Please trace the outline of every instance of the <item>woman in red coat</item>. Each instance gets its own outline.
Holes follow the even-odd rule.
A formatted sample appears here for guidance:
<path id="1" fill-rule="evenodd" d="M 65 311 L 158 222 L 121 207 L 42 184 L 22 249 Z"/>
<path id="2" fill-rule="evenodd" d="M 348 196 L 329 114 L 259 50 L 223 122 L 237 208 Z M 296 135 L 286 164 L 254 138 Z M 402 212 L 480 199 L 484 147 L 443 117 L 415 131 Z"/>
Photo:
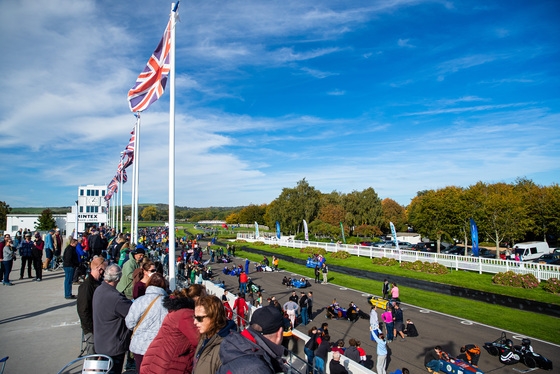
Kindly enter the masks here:
<path id="1" fill-rule="evenodd" d="M 194 323 L 194 310 L 195 302 L 199 297 L 207 295 L 204 286 L 196 284 L 180 291 L 176 291 L 163 302 L 169 312 L 165 318 L 157 335 L 150 345 L 144 356 L 140 370 L 140 374 L 192 374 L 194 354 L 199 340 L 199 333 Z"/>

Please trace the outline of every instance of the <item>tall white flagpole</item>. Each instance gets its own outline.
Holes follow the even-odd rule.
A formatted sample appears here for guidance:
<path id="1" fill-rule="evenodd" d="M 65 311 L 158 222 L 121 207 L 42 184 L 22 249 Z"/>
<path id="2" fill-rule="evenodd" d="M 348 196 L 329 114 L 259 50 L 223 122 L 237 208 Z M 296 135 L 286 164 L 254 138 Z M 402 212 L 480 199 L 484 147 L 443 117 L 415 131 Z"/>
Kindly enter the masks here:
<path id="1" fill-rule="evenodd" d="M 175 255 L 175 169 L 175 80 L 175 29 L 177 10 L 175 3 L 173 3 L 171 9 L 170 42 L 170 50 L 169 57 L 170 69 L 169 73 L 170 83 L 170 116 L 169 139 L 169 226 L 169 281 L 171 290 L 175 290 L 176 286 Z"/>
<path id="2" fill-rule="evenodd" d="M 136 185 L 135 181 L 136 181 L 138 153 L 137 141 L 138 125 L 140 118 L 140 113 L 137 113 L 137 119 L 134 128 L 135 139 L 134 143 L 133 164 L 133 172 L 131 184 L 132 185 L 131 202 L 131 217 L 130 221 L 131 225 L 130 228 L 131 238 L 131 242 L 135 243 L 134 229 L 135 225 L 134 223 L 135 213 L 135 203 Z"/>
<path id="3" fill-rule="evenodd" d="M 123 232 L 123 198 L 122 194 L 123 194 L 122 188 L 123 186 L 122 175 L 121 173 L 121 177 L 120 194 L 120 200 L 119 198 L 120 204 L 120 231 L 117 226 L 117 231 L 121 233 Z M 124 173 L 124 162 L 123 164 L 124 158 L 124 152 L 121 152 L 121 163 L 122 173 Z M 117 209 L 117 225 L 118 227 L 119 218 L 118 211 L 119 213 L 118 206 Z"/>
<path id="4" fill-rule="evenodd" d="M 140 143 L 140 113 L 138 113 L 137 130 L 135 137 L 135 153 L 136 167 L 135 182 L 134 180 L 135 186 L 135 199 L 134 203 L 135 207 L 134 215 L 134 221 L 135 225 L 133 233 L 134 237 L 134 243 L 138 245 L 138 228 L 139 208 L 138 204 L 139 200 L 139 157 L 140 151 L 139 153 Z"/>

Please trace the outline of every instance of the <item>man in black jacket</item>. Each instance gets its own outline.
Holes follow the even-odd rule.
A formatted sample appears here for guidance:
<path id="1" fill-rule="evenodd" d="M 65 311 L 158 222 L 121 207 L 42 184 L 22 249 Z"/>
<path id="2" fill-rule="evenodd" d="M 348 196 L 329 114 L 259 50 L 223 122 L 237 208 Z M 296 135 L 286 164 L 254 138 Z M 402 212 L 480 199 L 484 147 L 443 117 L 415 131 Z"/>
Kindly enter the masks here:
<path id="1" fill-rule="evenodd" d="M 72 295 L 72 284 L 75 268 L 79 266 L 79 259 L 78 255 L 76 251 L 76 247 L 78 242 L 76 239 L 72 239 L 64 251 L 63 258 L 63 267 L 65 274 L 64 285 L 65 299 L 76 299 L 76 296 Z"/>
<path id="2" fill-rule="evenodd" d="M 93 323 L 93 297 L 95 289 L 102 283 L 104 272 L 107 266 L 107 263 L 103 257 L 96 257 L 91 261 L 90 266 L 91 270 L 90 274 L 80 286 L 79 286 L 77 298 L 77 309 L 80 319 L 85 343 L 85 347 L 82 353 L 86 355 L 94 354 Z"/>
<path id="3" fill-rule="evenodd" d="M 333 357 L 330 362 L 329 365 L 329 369 L 331 374 L 348 374 L 348 372 L 340 363 L 340 353 L 335 351 L 334 353 L 333 351 Z"/>
<path id="4" fill-rule="evenodd" d="M 103 241 L 100 235 L 99 236 L 99 232 L 94 229 L 93 228 L 91 235 L 88 236 L 87 240 L 90 253 L 90 256 L 97 256 L 101 255 L 102 251 L 106 250 L 107 249 L 103 247 Z"/>

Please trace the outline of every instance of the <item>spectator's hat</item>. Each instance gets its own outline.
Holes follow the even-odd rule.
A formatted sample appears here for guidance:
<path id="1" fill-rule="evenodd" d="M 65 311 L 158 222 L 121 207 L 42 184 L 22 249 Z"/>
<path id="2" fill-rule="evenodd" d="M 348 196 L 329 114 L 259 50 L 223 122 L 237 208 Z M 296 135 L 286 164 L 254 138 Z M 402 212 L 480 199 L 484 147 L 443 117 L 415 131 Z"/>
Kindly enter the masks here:
<path id="1" fill-rule="evenodd" d="M 283 315 L 276 307 L 272 306 L 266 306 L 256 310 L 253 314 L 250 324 L 255 324 L 260 326 L 262 330 L 261 333 L 264 335 L 271 334 L 277 332 L 283 325 Z"/>
<path id="2" fill-rule="evenodd" d="M 50 233 L 54 233 L 56 231 L 54 229 L 50 229 L 49 231 Z"/>
<path id="3" fill-rule="evenodd" d="M 32 237 L 32 234 L 28 232 L 28 233 L 25 234 L 25 237 Z"/>

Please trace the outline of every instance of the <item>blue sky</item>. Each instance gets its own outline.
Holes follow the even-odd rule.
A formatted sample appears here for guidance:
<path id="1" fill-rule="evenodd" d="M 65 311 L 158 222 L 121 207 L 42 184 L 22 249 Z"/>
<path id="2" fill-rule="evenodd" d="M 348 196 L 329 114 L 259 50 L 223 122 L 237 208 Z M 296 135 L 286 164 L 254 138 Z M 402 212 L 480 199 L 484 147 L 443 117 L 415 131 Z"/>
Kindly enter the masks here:
<path id="1" fill-rule="evenodd" d="M 466 187 L 479 181 L 507 183 L 524 176 L 546 186 L 560 181 L 560 1 L 424 1 L 420 0 L 352 1 L 205 1 L 183 1 L 179 9 L 181 21 L 177 26 L 176 153 L 176 204 L 183 206 L 228 206 L 269 203 L 286 187 L 292 187 L 303 178 L 322 192 L 348 192 L 373 187 L 381 198 L 389 197 L 406 206 L 418 191 L 454 185 Z M 0 93 L 0 199 L 13 206 L 70 206 L 76 198 L 78 184 L 107 184 L 115 174 L 120 152 L 126 146 L 134 121 L 125 97 L 163 34 L 171 4 L 163 1 L 7 0 L 0 2 L 1 64 L 3 74 Z M 140 161 L 140 202 L 168 202 L 168 92 L 143 114 Z M 124 188 L 125 198 L 129 200 L 130 186 Z"/>

